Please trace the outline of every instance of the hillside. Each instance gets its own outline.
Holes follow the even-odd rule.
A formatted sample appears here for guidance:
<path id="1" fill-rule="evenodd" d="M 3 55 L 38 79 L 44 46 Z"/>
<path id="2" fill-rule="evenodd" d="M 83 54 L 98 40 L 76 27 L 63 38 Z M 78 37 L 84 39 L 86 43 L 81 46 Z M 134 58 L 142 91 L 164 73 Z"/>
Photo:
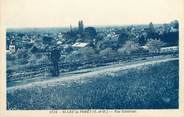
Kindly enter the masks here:
<path id="1" fill-rule="evenodd" d="M 60 78 L 26 84 L 13 87 L 9 87 L 7 91 L 8 109 L 92 109 L 104 109 L 102 108 L 111 109 L 115 108 L 118 109 L 145 109 L 143 108 L 149 109 L 174 108 L 178 108 L 178 58 L 169 58 L 167 59 L 163 59 L 123 66 L 110 67 L 103 69 L 99 69 L 85 73 L 76 74 Z"/>

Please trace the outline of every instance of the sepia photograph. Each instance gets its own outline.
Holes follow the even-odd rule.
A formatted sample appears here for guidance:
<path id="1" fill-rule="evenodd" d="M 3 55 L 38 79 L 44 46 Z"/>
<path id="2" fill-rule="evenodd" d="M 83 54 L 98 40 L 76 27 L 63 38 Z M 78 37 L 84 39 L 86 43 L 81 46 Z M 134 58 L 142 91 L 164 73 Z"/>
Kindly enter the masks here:
<path id="1" fill-rule="evenodd" d="M 4 77 L 6 86 L 5 87 L 6 110 L 10 111 L 43 110 L 107 110 L 157 110 L 180 110 L 180 66 L 181 30 L 181 13 L 182 9 L 181 0 L 142 0 L 138 1 L 132 0 L 54 0 L 4 0 L 4 32 L 5 36 L 4 40 L 5 48 L 5 75 Z"/>

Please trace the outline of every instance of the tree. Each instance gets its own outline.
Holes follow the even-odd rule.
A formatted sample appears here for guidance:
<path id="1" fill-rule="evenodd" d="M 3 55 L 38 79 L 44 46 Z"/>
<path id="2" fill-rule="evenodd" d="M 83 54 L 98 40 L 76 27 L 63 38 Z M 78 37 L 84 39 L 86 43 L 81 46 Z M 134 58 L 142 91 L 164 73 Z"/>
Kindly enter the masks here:
<path id="1" fill-rule="evenodd" d="M 94 57 L 95 51 L 93 48 L 89 47 L 83 47 L 85 48 L 81 48 L 79 51 L 80 55 L 85 59 L 90 59 L 93 55 Z"/>
<path id="2" fill-rule="evenodd" d="M 41 58 L 40 57 L 37 61 L 37 63 L 45 64 L 49 63 L 49 61 L 48 56 L 44 55 L 42 55 Z"/>
<path id="3" fill-rule="evenodd" d="M 91 39 L 95 38 L 97 34 L 96 29 L 93 27 L 87 27 L 86 29 L 85 27 L 84 34 L 84 38 Z"/>
<path id="4" fill-rule="evenodd" d="M 91 47 L 85 47 L 83 48 L 82 48 L 76 51 L 74 51 L 67 56 L 66 57 L 66 61 L 71 62 L 80 61 L 85 60 L 89 60 L 93 58 L 95 54 L 95 50 Z"/>
<path id="5" fill-rule="evenodd" d="M 48 36 L 44 36 L 42 40 L 43 42 L 43 44 L 48 45 L 52 44 L 54 40 L 52 37 Z"/>
<path id="6" fill-rule="evenodd" d="M 64 34 L 63 37 L 65 39 L 64 43 L 71 44 L 71 43 L 75 43 L 75 42 L 77 38 L 77 32 L 75 31 L 71 31 L 73 32 L 68 31 L 68 32 L 62 34 Z"/>
<path id="7" fill-rule="evenodd" d="M 179 24 L 178 20 L 175 20 L 170 23 L 171 25 L 172 26 L 174 27 L 172 28 L 178 29 L 179 28 Z"/>
<path id="8" fill-rule="evenodd" d="M 150 53 L 157 53 L 161 50 L 159 49 L 165 45 L 166 44 L 159 39 L 148 39 L 148 43 L 147 41 L 146 46 L 147 46 Z"/>
<path id="9" fill-rule="evenodd" d="M 125 30 L 123 30 L 119 36 L 118 39 L 118 46 L 121 47 L 128 39 L 129 41 L 129 35 L 127 31 Z"/>
<path id="10" fill-rule="evenodd" d="M 9 61 L 13 61 L 17 58 L 16 57 L 13 53 L 7 53 L 6 55 L 6 59 Z"/>
<path id="11" fill-rule="evenodd" d="M 37 59 L 35 55 L 33 54 L 32 54 L 28 61 L 30 65 L 38 64 L 37 63 Z"/>
<path id="12" fill-rule="evenodd" d="M 98 32 L 96 36 L 96 40 L 98 41 L 103 40 L 104 36 L 105 38 L 105 33 L 103 32 Z"/>
<path id="13" fill-rule="evenodd" d="M 102 48 L 102 50 L 106 48 L 111 48 L 116 49 L 118 46 L 118 41 L 116 40 L 110 39 L 106 39 L 108 40 L 102 40 L 97 43 L 97 48 L 101 50 Z"/>
<path id="14" fill-rule="evenodd" d="M 155 30 L 154 26 L 152 22 L 149 23 L 148 32 L 148 38 L 155 38 L 155 33 L 156 35 Z"/>
<path id="15" fill-rule="evenodd" d="M 35 53 L 39 52 L 41 50 L 37 49 L 39 48 L 37 47 L 35 45 L 31 47 L 33 48 L 30 49 L 30 52 L 34 54 Z"/>
<path id="16" fill-rule="evenodd" d="M 153 33 L 155 30 L 152 22 L 150 22 L 149 27 L 149 31 Z"/>
<path id="17" fill-rule="evenodd" d="M 19 49 L 18 49 L 16 53 L 16 57 L 19 59 L 28 59 L 30 56 L 29 51 L 28 53 L 27 49 L 23 48 Z"/>
<path id="18" fill-rule="evenodd" d="M 31 54 L 30 53 L 27 49 L 23 48 L 20 49 L 19 48 L 15 54 L 16 58 L 17 58 L 16 61 L 18 64 L 27 64 L 28 62 L 28 60 Z"/>
<path id="19" fill-rule="evenodd" d="M 79 51 L 73 51 L 69 54 L 67 54 L 67 56 L 65 58 L 65 62 L 71 63 L 77 61 L 75 60 L 79 60 L 80 62 L 81 56 L 81 55 Z"/>
<path id="20" fill-rule="evenodd" d="M 115 54 L 115 51 L 111 49 L 113 48 L 107 48 L 105 49 L 100 51 L 100 55 L 105 57 L 109 58 L 113 55 Z"/>
<path id="21" fill-rule="evenodd" d="M 139 44 L 142 46 L 146 44 L 147 40 L 147 35 L 146 34 L 144 35 L 140 35 L 140 37 L 138 39 Z"/>
<path id="22" fill-rule="evenodd" d="M 134 42 L 135 41 L 126 41 L 126 43 L 121 47 L 123 48 L 118 49 L 118 53 L 122 54 L 125 55 L 123 54 L 128 54 L 128 55 L 139 51 L 140 49 L 140 48 L 139 44 Z"/>
<path id="23" fill-rule="evenodd" d="M 178 46 L 179 38 L 179 31 L 175 32 L 168 32 L 163 34 L 161 38 L 161 41 L 165 42 L 166 44 L 167 42 L 167 46 Z"/>

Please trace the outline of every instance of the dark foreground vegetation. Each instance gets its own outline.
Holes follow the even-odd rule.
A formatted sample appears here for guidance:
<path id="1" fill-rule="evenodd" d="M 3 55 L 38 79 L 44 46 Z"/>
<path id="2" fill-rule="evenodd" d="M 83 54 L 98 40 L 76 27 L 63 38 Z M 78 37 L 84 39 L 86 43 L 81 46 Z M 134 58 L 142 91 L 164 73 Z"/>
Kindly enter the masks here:
<path id="1" fill-rule="evenodd" d="M 169 109 L 178 108 L 178 89 L 179 85 L 178 80 L 178 61 L 169 61 L 171 62 L 166 62 L 148 65 L 135 68 L 129 69 L 112 74 L 109 73 L 105 74 L 96 75 L 96 77 L 75 80 L 65 81 L 59 84 L 53 86 L 43 85 L 13 90 L 8 90 L 7 95 L 7 109 L 23 109 L 27 110 L 31 109 L 35 110 L 40 109 L 165 109 L 165 108 Z"/>

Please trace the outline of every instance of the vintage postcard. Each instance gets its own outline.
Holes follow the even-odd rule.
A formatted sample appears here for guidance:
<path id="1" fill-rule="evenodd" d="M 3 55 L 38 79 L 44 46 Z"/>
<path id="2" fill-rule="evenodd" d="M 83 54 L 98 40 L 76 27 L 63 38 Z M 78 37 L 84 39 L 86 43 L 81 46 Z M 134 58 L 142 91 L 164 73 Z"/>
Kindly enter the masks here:
<path id="1" fill-rule="evenodd" d="M 183 0 L 80 0 L 1 0 L 0 24 L 1 28 L 1 35 L 0 40 L 1 44 L 0 91 L 0 114 L 4 117 L 59 116 L 142 116 L 151 116 L 184 117 L 184 103 L 183 69 L 183 51 L 184 47 L 183 36 L 183 30 L 184 4 Z"/>

